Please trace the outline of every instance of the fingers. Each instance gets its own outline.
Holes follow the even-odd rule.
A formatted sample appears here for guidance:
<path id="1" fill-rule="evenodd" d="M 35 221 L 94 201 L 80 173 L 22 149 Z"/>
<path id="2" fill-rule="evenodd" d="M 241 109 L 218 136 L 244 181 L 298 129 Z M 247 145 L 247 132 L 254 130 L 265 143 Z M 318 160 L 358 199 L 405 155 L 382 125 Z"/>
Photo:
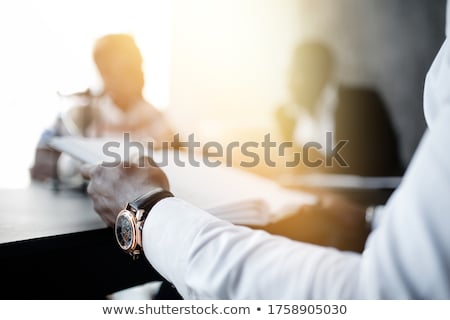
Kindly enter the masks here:
<path id="1" fill-rule="evenodd" d="M 113 227 L 114 226 L 117 215 L 121 209 L 122 208 L 111 208 L 110 205 L 111 201 L 106 200 L 108 199 L 99 198 L 95 198 L 94 201 L 94 210 L 98 213 L 101 218 L 109 227 Z"/>
<path id="2" fill-rule="evenodd" d="M 92 178 L 94 170 L 96 169 L 97 165 L 87 164 L 86 164 L 82 166 L 80 170 L 82 177 L 89 180 Z"/>

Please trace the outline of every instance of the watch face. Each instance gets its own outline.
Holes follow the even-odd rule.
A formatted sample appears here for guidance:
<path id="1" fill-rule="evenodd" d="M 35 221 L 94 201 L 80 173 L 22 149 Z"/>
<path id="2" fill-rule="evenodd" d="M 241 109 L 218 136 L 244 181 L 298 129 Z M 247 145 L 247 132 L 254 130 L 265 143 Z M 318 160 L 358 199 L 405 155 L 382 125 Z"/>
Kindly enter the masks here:
<path id="1" fill-rule="evenodd" d="M 115 231 L 117 240 L 119 244 L 122 249 L 127 250 L 131 248 L 135 242 L 135 239 L 133 217 L 127 212 L 121 212 L 118 217 L 116 222 Z"/>

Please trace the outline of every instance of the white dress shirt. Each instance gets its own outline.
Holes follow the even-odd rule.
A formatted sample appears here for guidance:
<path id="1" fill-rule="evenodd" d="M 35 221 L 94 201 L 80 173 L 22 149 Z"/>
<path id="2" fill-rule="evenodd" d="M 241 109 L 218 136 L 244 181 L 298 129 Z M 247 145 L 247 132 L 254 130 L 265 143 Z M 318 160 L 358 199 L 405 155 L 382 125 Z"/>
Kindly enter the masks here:
<path id="1" fill-rule="evenodd" d="M 143 99 L 137 100 L 126 112 L 117 106 L 109 95 L 105 94 L 91 99 L 91 104 L 92 110 L 89 118 L 90 123 L 87 127 L 84 133 L 86 137 L 101 137 L 122 138 L 125 131 L 129 133 L 133 140 L 144 141 L 154 140 L 157 145 L 163 141 L 169 141 L 172 137 L 172 132 L 165 116 L 153 106 Z M 72 121 L 72 127 L 76 127 L 75 132 L 71 132 L 64 127 L 62 131 L 71 134 L 77 134 L 81 135 L 80 129 L 82 128 L 86 110 L 83 108 L 72 108 L 64 118 L 64 124 L 67 128 Z"/>
<path id="2" fill-rule="evenodd" d="M 335 115 L 338 99 L 338 90 L 335 84 L 329 83 L 323 90 L 314 109 L 315 111 L 313 115 L 305 108 L 294 104 L 290 105 L 296 118 L 296 124 L 294 130 L 294 140 L 299 145 L 303 145 L 308 142 L 312 141 L 317 142 L 324 146 L 326 145 L 326 132 L 335 132 Z M 324 147 L 318 151 L 322 153 L 325 153 Z"/>
<path id="3" fill-rule="evenodd" d="M 217 299 L 305 299 L 388 298 L 450 298 L 450 62 L 450 49 L 446 41 L 440 51 L 426 79 L 425 98 L 425 112 L 429 127 L 400 186 L 387 203 L 377 227 L 372 233 L 362 254 L 350 253 L 299 242 L 238 226 L 220 220 L 180 199 L 174 198 L 164 199 L 153 208 L 144 226 L 143 245 L 146 257 L 159 272 L 175 285 L 184 298 Z M 199 186 L 200 191 L 209 186 Z"/>
<path id="4" fill-rule="evenodd" d="M 49 141 L 56 136 L 60 135 L 65 136 L 69 135 L 82 136 L 93 138 L 103 137 L 119 139 L 123 138 L 124 133 L 129 133 L 132 140 L 145 142 L 152 141 L 158 146 L 165 141 L 171 141 L 173 137 L 171 128 L 165 116 L 153 106 L 143 99 L 138 99 L 126 112 L 116 105 L 108 94 L 104 94 L 99 96 L 91 98 L 90 103 L 92 109 L 88 116 L 88 120 L 89 124 L 83 133 L 83 127 L 87 112 L 84 107 L 75 107 L 69 110 L 58 118 L 52 128 L 45 130 L 42 135 L 38 144 L 38 148 L 48 148 Z M 62 182 L 74 186 L 80 185 L 84 182 L 80 174 L 81 162 L 66 154 L 61 154 L 58 160 L 57 167 L 58 179 Z"/>

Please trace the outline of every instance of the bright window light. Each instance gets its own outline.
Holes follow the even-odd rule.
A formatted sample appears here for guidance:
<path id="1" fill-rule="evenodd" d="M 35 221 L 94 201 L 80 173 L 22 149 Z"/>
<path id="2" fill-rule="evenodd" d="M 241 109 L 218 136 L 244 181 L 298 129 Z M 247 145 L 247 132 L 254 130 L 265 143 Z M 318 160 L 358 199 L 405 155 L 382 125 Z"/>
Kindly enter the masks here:
<path id="1" fill-rule="evenodd" d="M 128 33 L 134 36 L 143 54 L 146 83 L 144 94 L 147 100 L 162 110 L 169 104 L 169 86 L 171 42 L 170 18 L 171 12 L 171 0 L 141 0 L 121 1 L 113 0 L 79 1 L 43 1 L 21 0 L 0 2 L 0 38 L 2 42 L 0 56 L 1 115 L 0 120 L 1 151 L 0 170 L 0 188 L 24 187 L 28 182 L 28 169 L 32 162 L 35 146 L 41 131 L 53 121 L 58 111 L 57 91 L 69 93 L 100 86 L 99 78 L 92 60 L 92 50 L 95 39 L 110 33 Z"/>

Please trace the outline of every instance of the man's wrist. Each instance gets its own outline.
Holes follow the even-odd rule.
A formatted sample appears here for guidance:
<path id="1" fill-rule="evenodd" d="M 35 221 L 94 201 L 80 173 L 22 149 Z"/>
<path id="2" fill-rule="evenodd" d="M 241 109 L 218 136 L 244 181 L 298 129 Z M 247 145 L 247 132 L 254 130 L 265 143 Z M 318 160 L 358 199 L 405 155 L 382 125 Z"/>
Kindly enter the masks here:
<path id="1" fill-rule="evenodd" d="M 145 221 L 153 207 L 166 198 L 170 198 L 174 195 L 169 191 L 159 188 L 155 188 L 150 191 L 140 196 L 127 204 L 126 208 L 120 212 L 116 218 L 115 225 L 115 231 L 116 239 L 119 245 L 123 250 L 131 255 L 134 259 L 139 257 L 143 253 L 142 236 L 143 228 Z"/>

